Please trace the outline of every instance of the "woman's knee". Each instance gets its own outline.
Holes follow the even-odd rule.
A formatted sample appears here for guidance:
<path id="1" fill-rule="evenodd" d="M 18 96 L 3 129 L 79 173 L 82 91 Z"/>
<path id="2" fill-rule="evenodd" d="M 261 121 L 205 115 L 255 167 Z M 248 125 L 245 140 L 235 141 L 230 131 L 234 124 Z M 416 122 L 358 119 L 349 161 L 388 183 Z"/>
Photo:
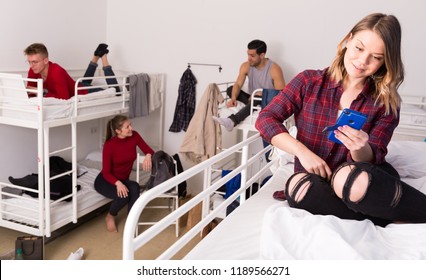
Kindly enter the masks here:
<path id="1" fill-rule="evenodd" d="M 126 184 L 129 191 L 130 192 L 135 194 L 139 194 L 140 192 L 140 186 L 137 182 L 129 180 Z"/>
<path id="2" fill-rule="evenodd" d="M 363 199 L 366 193 L 369 186 L 370 178 L 368 172 L 360 168 L 359 165 L 353 164 L 348 164 L 341 167 L 334 173 L 331 184 L 334 191 L 336 195 L 340 198 L 345 201 L 358 202 Z"/>
<path id="3" fill-rule="evenodd" d="M 291 197 L 294 201 L 299 202 L 304 198 L 309 188 L 312 184 L 309 179 L 309 174 L 305 173 L 294 173 L 288 180 L 286 184 L 286 195 L 287 197 Z"/>

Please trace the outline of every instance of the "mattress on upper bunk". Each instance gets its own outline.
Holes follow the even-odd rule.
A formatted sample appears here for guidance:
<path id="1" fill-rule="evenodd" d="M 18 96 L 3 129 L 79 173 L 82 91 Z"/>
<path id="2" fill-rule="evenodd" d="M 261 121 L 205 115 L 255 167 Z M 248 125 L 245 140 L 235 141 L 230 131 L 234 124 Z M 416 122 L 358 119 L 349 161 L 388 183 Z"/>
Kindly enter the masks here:
<path id="1" fill-rule="evenodd" d="M 53 98 L 42 98 L 43 120 L 51 120 L 68 118 L 74 115 L 76 109 L 78 116 L 124 108 L 128 107 L 129 93 L 127 92 L 123 92 L 117 93 L 115 88 L 108 88 L 103 90 L 84 95 L 74 96 L 68 100 Z M 33 121 L 37 119 L 39 100 L 36 98 L 31 98 L 24 100 L 2 101 L 2 107 L 0 111 L 0 116 L 6 118 L 17 120 L 26 120 Z M 75 104 L 75 98 L 78 98 L 77 110 Z"/>
<path id="2" fill-rule="evenodd" d="M 33 226 L 38 226 L 38 214 L 39 200 L 26 195 L 22 195 L 26 198 L 13 198 L 3 199 L 2 216 L 4 220 L 12 220 L 15 222 Z M 96 177 L 100 171 L 99 169 L 89 168 L 79 164 L 79 173 L 84 174 L 77 179 L 77 184 L 81 186 L 81 188 L 77 193 L 77 208 L 78 213 L 87 213 L 88 209 L 92 209 L 96 205 L 102 205 L 108 203 L 110 200 L 97 192 L 94 188 L 94 182 Z M 56 203 L 52 199 L 50 210 L 51 216 L 51 225 L 52 225 L 67 219 L 71 219 L 72 215 L 72 202 L 61 201 Z M 82 215 L 78 215 L 79 218 Z"/>
<path id="3" fill-rule="evenodd" d="M 289 207 L 288 203 L 275 200 L 272 196 L 274 191 L 283 189 L 285 181 L 292 172 L 293 164 L 288 162 L 288 155 L 273 176 L 256 194 L 235 210 L 186 255 L 185 259 L 331 259 L 426 259 L 426 224 L 390 224 L 384 228 L 376 226 L 369 220 L 360 221 L 340 219 L 334 216 L 312 215 L 306 211 Z M 389 146 L 389 152 L 387 159 L 398 171 L 405 182 L 426 194 L 426 142 L 400 141 L 392 141 Z"/>

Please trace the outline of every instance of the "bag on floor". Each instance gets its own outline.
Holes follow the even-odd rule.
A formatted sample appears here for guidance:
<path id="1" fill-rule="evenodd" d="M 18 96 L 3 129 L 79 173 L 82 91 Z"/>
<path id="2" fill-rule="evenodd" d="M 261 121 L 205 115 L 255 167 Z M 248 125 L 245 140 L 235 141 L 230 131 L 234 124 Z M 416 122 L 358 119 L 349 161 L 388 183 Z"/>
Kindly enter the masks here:
<path id="1" fill-rule="evenodd" d="M 43 247 L 44 249 L 43 237 L 37 236 L 24 236 L 20 237 L 17 237 L 17 238 L 15 242 L 15 254 L 19 248 L 20 249 L 22 250 L 23 259 L 26 260 L 43 260 Z"/>

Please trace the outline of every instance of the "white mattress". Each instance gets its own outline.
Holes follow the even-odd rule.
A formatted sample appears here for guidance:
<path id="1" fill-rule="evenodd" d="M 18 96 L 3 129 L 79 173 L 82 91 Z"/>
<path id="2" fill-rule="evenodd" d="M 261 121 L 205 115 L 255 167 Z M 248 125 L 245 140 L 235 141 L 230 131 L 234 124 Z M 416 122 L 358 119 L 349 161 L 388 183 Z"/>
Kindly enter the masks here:
<path id="1" fill-rule="evenodd" d="M 31 199 L 12 198 L 3 200 L 4 203 L 3 212 L 4 210 L 3 219 L 11 219 L 18 222 L 30 225 L 37 226 L 38 224 L 38 199 L 27 197 Z M 83 213 L 94 205 L 101 203 L 105 204 L 111 201 L 100 194 L 94 189 L 94 181 L 100 170 L 80 166 L 80 172 L 87 171 L 87 173 L 80 177 L 76 182 L 82 187 L 77 193 L 77 208 L 79 213 Z M 61 201 L 50 206 L 51 216 L 51 223 L 52 225 L 72 216 L 72 202 Z M 7 212 L 14 213 L 13 215 L 7 213 Z"/>
<path id="2" fill-rule="evenodd" d="M 115 88 L 109 88 L 104 90 L 84 95 L 78 95 L 78 115 L 83 115 L 110 110 L 119 109 L 122 107 L 123 96 L 116 96 Z M 38 99 L 36 98 L 31 98 L 24 101 L 3 102 L 3 108 L 0 112 L 2 117 L 20 120 L 35 120 L 37 115 Z M 75 96 L 68 100 L 53 98 L 43 98 L 43 120 L 49 120 L 67 118 L 74 115 L 75 109 Z M 128 93 L 125 93 L 126 106 L 127 108 Z M 18 107 L 20 111 L 15 110 Z"/>

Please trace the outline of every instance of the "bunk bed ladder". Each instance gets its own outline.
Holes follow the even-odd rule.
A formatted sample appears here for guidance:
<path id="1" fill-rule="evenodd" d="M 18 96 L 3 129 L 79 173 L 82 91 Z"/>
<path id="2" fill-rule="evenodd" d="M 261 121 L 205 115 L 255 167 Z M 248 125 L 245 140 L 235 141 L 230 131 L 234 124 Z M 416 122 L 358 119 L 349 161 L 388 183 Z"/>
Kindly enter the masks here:
<path id="1" fill-rule="evenodd" d="M 44 236 L 46 232 L 45 221 L 44 216 L 45 218 L 44 204 L 43 206 L 44 188 L 43 189 L 44 181 L 44 176 L 40 176 L 40 174 L 44 174 L 44 152 L 43 129 L 43 111 L 41 110 L 42 106 L 42 101 L 40 97 L 38 100 L 38 109 L 39 113 L 37 115 L 37 123 L 42 125 L 37 130 L 37 143 L 38 159 L 37 157 L 38 163 L 38 168 L 37 166 L 39 176 L 38 177 L 38 193 L 39 197 L 38 202 L 38 222 L 39 220 L 38 227 L 38 232 L 40 236 Z M 43 80 L 38 78 L 37 83 L 37 96 L 42 96 L 43 92 Z"/>
<path id="2" fill-rule="evenodd" d="M 60 149 L 52 151 L 49 150 L 50 132 L 50 128 L 48 125 L 44 125 L 43 129 L 44 133 L 44 141 L 43 145 L 44 155 L 43 157 L 44 161 L 44 189 L 46 196 L 50 198 L 50 191 L 51 181 L 57 178 L 71 174 L 72 174 L 72 194 L 64 197 L 54 202 L 55 203 L 62 201 L 72 196 L 72 222 L 77 224 L 77 198 L 76 200 L 77 192 L 77 151 L 76 147 L 77 141 L 77 123 L 75 117 L 71 117 L 71 146 L 64 147 Z M 57 154 L 71 150 L 72 156 L 72 170 L 53 176 L 51 176 L 50 171 L 50 157 Z M 50 237 L 52 229 L 51 226 L 50 199 L 45 199 L 45 233 L 46 237 Z"/>

